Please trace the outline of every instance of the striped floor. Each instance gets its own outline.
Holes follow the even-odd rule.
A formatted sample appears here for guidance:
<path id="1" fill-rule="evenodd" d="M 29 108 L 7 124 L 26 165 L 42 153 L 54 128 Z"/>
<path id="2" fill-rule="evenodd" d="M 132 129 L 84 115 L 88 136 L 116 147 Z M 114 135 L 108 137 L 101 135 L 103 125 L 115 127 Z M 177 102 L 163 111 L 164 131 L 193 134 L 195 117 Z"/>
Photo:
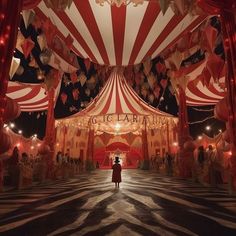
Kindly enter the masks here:
<path id="1" fill-rule="evenodd" d="M 147 236 L 158 235 L 168 236 L 177 235 L 236 236 L 236 198 L 228 195 L 226 191 L 203 187 L 197 184 L 184 181 L 169 177 L 164 177 L 147 171 L 135 170 L 123 170 L 122 175 L 123 181 L 119 189 L 115 189 L 111 181 L 111 170 L 95 171 L 91 174 L 79 175 L 77 178 L 66 181 L 58 181 L 51 183 L 36 186 L 28 190 L 4 192 L 0 194 L 0 235 L 35 236 L 47 235 L 51 236 L 56 235 L 65 236 L 63 235 L 94 236 L 104 235 L 125 236 L 138 236 L 143 235 Z"/>

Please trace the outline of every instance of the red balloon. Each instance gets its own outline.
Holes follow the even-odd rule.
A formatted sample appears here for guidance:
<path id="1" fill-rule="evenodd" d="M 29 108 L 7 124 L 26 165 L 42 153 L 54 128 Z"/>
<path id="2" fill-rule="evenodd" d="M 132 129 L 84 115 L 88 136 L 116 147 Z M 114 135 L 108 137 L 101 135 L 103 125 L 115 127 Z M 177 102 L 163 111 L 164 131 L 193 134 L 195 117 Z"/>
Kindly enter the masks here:
<path id="1" fill-rule="evenodd" d="M 214 109 L 214 114 L 215 118 L 216 118 L 222 121 L 227 121 L 228 119 L 229 114 L 228 109 L 227 102 L 226 98 L 223 98 L 223 99 L 219 101 L 216 105 Z"/>
<path id="2" fill-rule="evenodd" d="M 16 119 L 20 114 L 21 113 L 20 108 L 18 104 L 15 100 L 8 97 L 6 97 L 7 101 L 3 117 L 4 122 L 6 122 Z"/>
<path id="3" fill-rule="evenodd" d="M 194 150 L 196 147 L 193 141 L 189 140 L 190 141 L 186 141 L 184 144 L 184 149 L 187 151 L 194 151 Z"/>
<path id="4" fill-rule="evenodd" d="M 9 150 L 11 146 L 11 139 L 9 135 L 3 131 L 1 132 L 0 133 L 0 141 L 1 139 L 0 146 L 0 154 L 1 154 Z"/>
<path id="5" fill-rule="evenodd" d="M 49 145 L 48 145 L 44 143 L 39 147 L 38 152 L 40 153 L 38 154 L 44 155 L 49 153 L 50 152 L 50 148 Z"/>

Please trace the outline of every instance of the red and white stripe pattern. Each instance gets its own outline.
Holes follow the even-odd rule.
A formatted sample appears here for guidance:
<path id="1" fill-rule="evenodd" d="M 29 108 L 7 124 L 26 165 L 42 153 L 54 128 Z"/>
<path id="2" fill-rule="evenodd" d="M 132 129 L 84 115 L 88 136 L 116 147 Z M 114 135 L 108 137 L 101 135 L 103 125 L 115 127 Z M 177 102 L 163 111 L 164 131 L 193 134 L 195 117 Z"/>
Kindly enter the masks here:
<path id="1" fill-rule="evenodd" d="M 156 115 L 166 117 L 172 117 L 172 115 L 162 112 L 150 106 L 137 95 L 131 87 L 127 84 L 125 77 L 121 74 L 116 72 L 112 72 L 106 84 L 99 94 L 88 107 L 79 113 L 79 115 L 97 116 L 111 114 L 134 114 L 142 116 Z"/>
<path id="2" fill-rule="evenodd" d="M 137 7 L 131 5 L 119 7 L 111 6 L 107 4 L 101 6 L 94 0 L 74 0 L 70 8 L 63 11 L 55 11 L 46 7 L 45 3 L 42 1 L 35 10 L 36 14 L 44 21 L 48 16 L 58 29 L 57 35 L 63 40 L 70 34 L 74 40 L 72 50 L 78 55 L 84 58 L 88 58 L 95 63 L 110 65 L 128 65 L 137 64 L 149 57 L 154 58 L 162 52 L 163 50 L 177 42 L 185 33 L 192 30 L 204 20 L 206 16 L 175 15 L 169 7 L 164 16 L 160 8 L 158 1 L 146 1 Z"/>
<path id="3" fill-rule="evenodd" d="M 48 108 L 48 96 L 41 84 L 30 84 L 14 82 L 9 81 L 8 84 L 7 96 L 15 100 L 19 105 L 21 109 L 21 111 L 25 112 L 42 111 L 47 110 Z M 60 88 L 60 84 L 62 83 L 59 83 L 56 90 L 55 95 L 55 100 L 56 102 Z"/>
<path id="4" fill-rule="evenodd" d="M 190 106 L 199 106 L 210 105 L 214 105 L 225 96 L 225 90 L 220 87 L 218 83 L 214 82 L 213 78 L 211 78 L 210 85 L 208 86 L 204 86 L 202 82 L 198 81 L 196 85 L 195 81 L 196 77 L 201 74 L 202 71 L 206 65 L 206 61 L 203 61 L 200 65 L 188 74 L 190 78 L 189 82 L 186 89 L 187 105 Z M 224 82 L 226 78 L 222 77 L 219 82 Z"/>

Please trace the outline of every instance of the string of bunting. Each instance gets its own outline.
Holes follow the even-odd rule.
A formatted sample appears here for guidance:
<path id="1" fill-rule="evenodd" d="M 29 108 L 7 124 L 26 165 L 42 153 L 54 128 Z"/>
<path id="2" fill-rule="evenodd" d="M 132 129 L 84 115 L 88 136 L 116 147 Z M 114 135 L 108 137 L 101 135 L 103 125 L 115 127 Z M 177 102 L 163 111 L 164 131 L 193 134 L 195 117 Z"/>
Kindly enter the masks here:
<path id="1" fill-rule="evenodd" d="M 196 124 L 203 123 L 208 120 L 210 119 L 214 119 L 216 117 L 212 116 L 209 116 L 211 117 L 208 117 L 202 120 L 193 122 L 188 122 L 188 124 L 193 125 L 191 124 Z"/>

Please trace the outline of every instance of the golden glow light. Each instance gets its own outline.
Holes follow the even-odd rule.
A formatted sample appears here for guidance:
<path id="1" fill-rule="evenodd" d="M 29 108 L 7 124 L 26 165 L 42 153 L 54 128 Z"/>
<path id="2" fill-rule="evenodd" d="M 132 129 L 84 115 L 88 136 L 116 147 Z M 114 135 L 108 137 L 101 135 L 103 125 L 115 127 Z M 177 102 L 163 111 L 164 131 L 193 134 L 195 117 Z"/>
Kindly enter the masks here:
<path id="1" fill-rule="evenodd" d="M 206 126 L 206 130 L 209 130 L 207 131 L 211 130 L 211 127 L 210 126 Z"/>

